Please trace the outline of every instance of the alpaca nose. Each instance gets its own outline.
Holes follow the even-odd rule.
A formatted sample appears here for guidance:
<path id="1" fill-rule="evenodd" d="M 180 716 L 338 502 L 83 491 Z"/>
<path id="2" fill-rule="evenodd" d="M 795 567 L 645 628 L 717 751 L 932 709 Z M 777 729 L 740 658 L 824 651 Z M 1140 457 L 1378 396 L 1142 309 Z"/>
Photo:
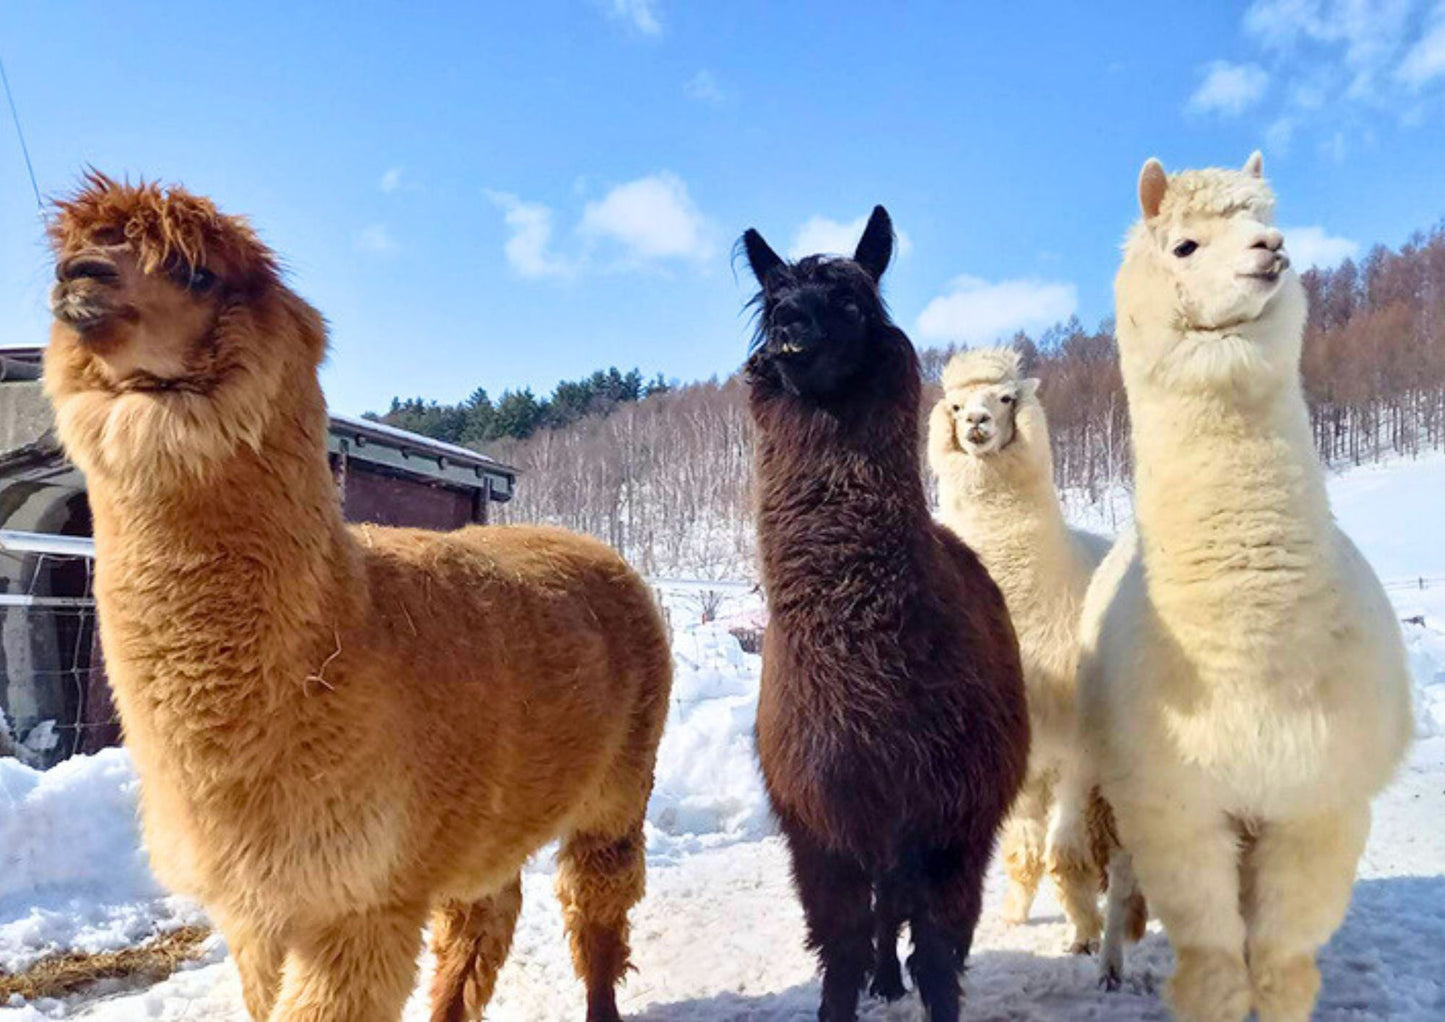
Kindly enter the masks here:
<path id="1" fill-rule="evenodd" d="M 1271 228 L 1261 233 L 1251 247 L 1255 249 L 1260 249 L 1272 252 L 1277 252 L 1284 246 L 1284 237 L 1281 231 Z"/>
<path id="2" fill-rule="evenodd" d="M 63 283 L 83 279 L 90 279 L 106 282 L 115 280 L 119 275 L 119 270 L 115 263 L 105 258 L 90 254 L 81 254 L 60 261 L 56 267 L 57 280 Z"/>
<path id="3" fill-rule="evenodd" d="M 966 413 L 965 419 L 968 425 L 973 426 L 988 424 L 992 417 L 990 413 L 986 411 L 971 411 Z"/>

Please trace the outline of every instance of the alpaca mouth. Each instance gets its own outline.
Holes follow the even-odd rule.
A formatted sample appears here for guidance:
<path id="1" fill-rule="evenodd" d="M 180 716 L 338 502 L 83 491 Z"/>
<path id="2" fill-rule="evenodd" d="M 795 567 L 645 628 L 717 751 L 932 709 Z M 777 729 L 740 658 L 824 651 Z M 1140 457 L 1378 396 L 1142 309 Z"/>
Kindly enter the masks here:
<path id="1" fill-rule="evenodd" d="M 966 431 L 965 436 L 965 440 L 972 445 L 980 447 L 987 445 L 993 439 L 994 434 L 990 432 L 986 432 L 978 427 L 973 427 Z"/>
<path id="2" fill-rule="evenodd" d="M 51 306 L 52 315 L 59 321 L 83 334 L 101 327 L 114 320 L 129 318 L 131 314 L 127 308 L 118 308 L 90 288 L 75 288 L 60 284 L 53 292 Z"/>

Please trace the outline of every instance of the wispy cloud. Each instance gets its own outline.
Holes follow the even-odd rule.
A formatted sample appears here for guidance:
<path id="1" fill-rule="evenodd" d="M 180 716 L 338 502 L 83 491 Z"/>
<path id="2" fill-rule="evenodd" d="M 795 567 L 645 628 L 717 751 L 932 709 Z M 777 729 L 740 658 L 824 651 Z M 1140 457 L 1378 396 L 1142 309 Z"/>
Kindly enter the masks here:
<path id="1" fill-rule="evenodd" d="M 1263 98 L 1270 82 L 1268 73 L 1256 64 L 1235 64 L 1220 60 L 1205 66 L 1203 79 L 1188 101 L 1187 108 L 1196 113 L 1220 113 L 1226 115 L 1237 115 Z"/>
<path id="2" fill-rule="evenodd" d="M 662 34 L 662 26 L 655 9 L 655 0 L 605 0 L 610 17 L 629 24 L 636 30 L 644 35 L 655 36 Z"/>
<path id="3" fill-rule="evenodd" d="M 1020 279 L 991 282 L 965 274 L 951 281 L 946 293 L 931 300 L 919 315 L 916 332 L 919 337 L 932 341 L 974 344 L 990 343 L 1021 329 L 1043 329 L 1076 313 L 1078 302 L 1077 289 L 1073 283 Z"/>
<path id="4" fill-rule="evenodd" d="M 1407 52 L 1397 71 L 1397 77 L 1413 90 L 1418 91 L 1428 83 L 1445 75 L 1445 2 L 1440 2 L 1433 10 L 1428 26 L 1420 38 Z"/>
<path id="5" fill-rule="evenodd" d="M 385 255 L 396 251 L 397 245 L 387 226 L 381 223 L 375 223 L 364 227 L 357 235 L 354 242 L 355 248 L 359 251 L 379 255 Z"/>
<path id="6" fill-rule="evenodd" d="M 679 262 L 702 263 L 714 254 L 712 226 L 695 205 L 683 180 L 666 170 L 611 187 L 601 198 L 586 204 L 563 251 L 558 253 L 555 210 L 543 203 L 524 200 L 509 192 L 487 191 L 488 198 L 502 213 L 510 234 L 503 248 L 510 266 L 521 276 L 533 279 L 574 277 L 589 271 L 628 270 Z"/>
<path id="7" fill-rule="evenodd" d="M 630 258 L 640 260 L 677 258 L 704 259 L 713 251 L 707 237 L 707 223 L 693 202 L 684 182 L 674 174 L 665 171 L 614 187 L 600 200 L 587 204 L 579 228 L 585 238 L 614 242 Z"/>
<path id="8" fill-rule="evenodd" d="M 379 180 L 378 187 L 384 193 L 393 193 L 402 187 L 403 167 L 394 167 L 385 171 Z"/>
<path id="9" fill-rule="evenodd" d="M 1355 240 L 1329 234 L 1322 226 L 1281 227 L 1285 238 L 1286 248 L 1295 267 L 1300 270 L 1315 267 L 1323 268 L 1335 266 L 1347 258 L 1357 258 L 1361 247 Z"/>
<path id="10" fill-rule="evenodd" d="M 542 203 L 524 201 L 512 193 L 488 191 L 487 196 L 503 213 L 510 235 L 504 246 L 505 257 L 516 272 L 527 279 L 569 277 L 575 269 L 571 262 L 552 253 L 553 211 Z"/>
<path id="11" fill-rule="evenodd" d="M 1445 83 L 1445 0 L 1252 0 L 1241 20 L 1242 44 L 1252 50 L 1252 60 L 1217 61 L 1207 66 L 1206 76 L 1186 105 L 1194 113 L 1208 109 L 1236 116 L 1263 107 L 1266 138 L 1272 150 L 1285 151 L 1301 137 L 1326 158 L 1342 159 L 1356 148 L 1356 136 L 1370 137 L 1380 116 L 1392 116 L 1404 127 L 1424 123 L 1423 111 L 1440 98 L 1439 86 Z"/>
<path id="12" fill-rule="evenodd" d="M 846 222 L 834 220 L 820 215 L 813 216 L 803 224 L 795 235 L 788 253 L 791 260 L 814 254 L 830 254 L 852 256 L 868 220 L 868 213 L 851 221 Z M 912 239 L 904 232 L 897 229 L 897 254 L 902 257 L 912 252 Z"/>
<path id="13" fill-rule="evenodd" d="M 726 95 L 722 89 L 715 75 L 709 71 L 705 69 L 699 71 L 684 84 L 684 92 L 693 99 L 712 106 L 722 106 L 726 101 Z"/>

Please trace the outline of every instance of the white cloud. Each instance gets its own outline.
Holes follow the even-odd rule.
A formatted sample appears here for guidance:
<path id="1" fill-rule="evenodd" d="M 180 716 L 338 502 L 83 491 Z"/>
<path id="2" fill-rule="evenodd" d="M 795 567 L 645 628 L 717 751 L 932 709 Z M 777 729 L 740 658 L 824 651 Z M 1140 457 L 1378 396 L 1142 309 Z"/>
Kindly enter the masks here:
<path id="1" fill-rule="evenodd" d="M 707 223 L 693 202 L 683 181 L 674 174 L 664 171 L 614 187 L 600 200 L 586 204 L 579 230 L 586 239 L 615 241 L 632 259 L 645 260 L 675 258 L 702 259 L 711 254 Z"/>
<path id="2" fill-rule="evenodd" d="M 726 100 L 726 96 L 715 76 L 709 71 L 705 69 L 697 72 L 684 86 L 685 93 L 695 100 L 714 106 L 721 106 Z"/>
<path id="3" fill-rule="evenodd" d="M 355 247 L 360 251 L 381 255 L 392 253 L 396 250 L 397 246 L 386 225 L 379 223 L 366 226 L 357 234 L 355 241 Z"/>
<path id="4" fill-rule="evenodd" d="M 608 7 L 609 13 L 615 19 L 627 22 L 640 32 L 646 35 L 656 36 L 661 33 L 662 27 L 656 13 L 654 0 L 609 0 Z"/>
<path id="5" fill-rule="evenodd" d="M 1301 271 L 1313 267 L 1332 267 L 1347 258 L 1356 258 L 1360 251 L 1360 244 L 1354 240 L 1331 235 L 1322 226 L 1281 227 L 1285 238 L 1286 248 L 1294 266 Z"/>
<path id="6" fill-rule="evenodd" d="M 1077 309 L 1077 288 L 1071 283 L 1018 279 L 992 283 L 965 274 L 950 281 L 948 293 L 931 299 L 918 318 L 916 332 L 922 339 L 973 344 L 989 343 L 1020 329 L 1042 329 L 1069 318 Z"/>
<path id="7" fill-rule="evenodd" d="M 820 215 L 813 216 L 799 228 L 788 251 L 788 258 L 795 260 L 811 254 L 831 254 L 852 257 L 870 214 L 866 214 L 848 222 L 837 221 Z M 905 256 L 912 252 L 912 242 L 908 235 L 895 227 L 897 238 L 896 252 L 900 256 Z"/>
<path id="8" fill-rule="evenodd" d="M 402 185 L 403 168 L 399 167 L 393 167 L 384 172 L 380 179 L 378 186 L 383 193 L 391 193 L 397 191 Z"/>
<path id="9" fill-rule="evenodd" d="M 488 190 L 487 196 L 504 214 L 505 223 L 512 231 L 504 247 L 507 262 L 522 276 L 529 278 L 566 277 L 575 269 L 569 261 L 550 253 L 553 215 L 551 209 L 544 204 L 524 201 L 513 194 Z"/>
<path id="10" fill-rule="evenodd" d="M 1343 47 L 1345 63 L 1357 73 L 1371 74 L 1397 50 L 1406 35 L 1414 0 L 1256 0 L 1245 14 L 1244 31 L 1267 48 L 1283 52 L 1293 51 L 1307 42 Z"/>
<path id="11" fill-rule="evenodd" d="M 1189 110 L 1200 113 L 1217 112 L 1228 115 L 1237 115 L 1263 98 L 1269 82 L 1269 74 L 1256 64 L 1232 64 L 1226 61 L 1215 61 L 1206 66 L 1204 79 L 1190 98 L 1187 105 Z"/>
<path id="12" fill-rule="evenodd" d="M 1445 1 L 1435 7 L 1429 27 L 1409 50 L 1397 70 L 1397 77 L 1408 86 L 1417 91 L 1430 81 L 1445 75 Z"/>

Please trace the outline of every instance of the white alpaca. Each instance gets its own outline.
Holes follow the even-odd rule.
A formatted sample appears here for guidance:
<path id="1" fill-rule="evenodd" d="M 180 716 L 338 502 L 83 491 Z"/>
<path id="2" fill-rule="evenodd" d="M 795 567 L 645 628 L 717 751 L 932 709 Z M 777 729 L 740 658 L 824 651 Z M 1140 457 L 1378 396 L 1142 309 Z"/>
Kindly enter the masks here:
<path id="1" fill-rule="evenodd" d="M 1077 781 L 1079 739 L 1074 685 L 1080 608 L 1090 576 L 1109 546 L 1101 537 L 1067 528 L 1054 485 L 1046 415 L 1036 396 L 1038 380 L 1022 378 L 1018 353 L 1010 349 L 982 349 L 957 354 L 943 371 L 944 396 L 932 410 L 929 427 L 929 461 L 938 478 L 942 521 L 975 550 L 1005 596 L 1023 657 L 1032 738 L 1027 779 L 1003 832 L 1002 857 L 1011 880 L 1004 913 L 1009 923 L 1024 923 L 1046 867 L 1074 929 L 1073 952 L 1086 952 L 1098 938 L 1102 923 L 1097 906 L 1101 865 L 1095 861 L 1087 826 L 1088 790 Z"/>
<path id="2" fill-rule="evenodd" d="M 1083 726 L 1133 868 L 1178 956 L 1168 996 L 1179 1019 L 1239 1021 L 1254 1008 L 1262 1022 L 1308 1019 L 1320 985 L 1314 957 L 1344 917 L 1369 825 L 1369 803 L 1401 760 L 1411 731 L 1408 671 L 1398 625 L 1378 580 L 1330 515 L 1322 468 L 1314 453 L 1298 369 L 1307 304 L 1272 220 L 1274 202 L 1256 152 L 1241 171 L 1210 169 L 1167 176 L 1155 159 L 1145 164 L 1138 187 L 1144 219 L 1130 232 L 1116 286 L 1117 328 L 1135 452 L 1137 534 L 1124 535 L 1094 577 L 1084 607 L 1079 681 Z M 1126 857 L 1111 867 L 1111 911 L 1130 867 Z M 1103 964 L 1117 963 L 1117 927 L 1110 921 Z"/>

